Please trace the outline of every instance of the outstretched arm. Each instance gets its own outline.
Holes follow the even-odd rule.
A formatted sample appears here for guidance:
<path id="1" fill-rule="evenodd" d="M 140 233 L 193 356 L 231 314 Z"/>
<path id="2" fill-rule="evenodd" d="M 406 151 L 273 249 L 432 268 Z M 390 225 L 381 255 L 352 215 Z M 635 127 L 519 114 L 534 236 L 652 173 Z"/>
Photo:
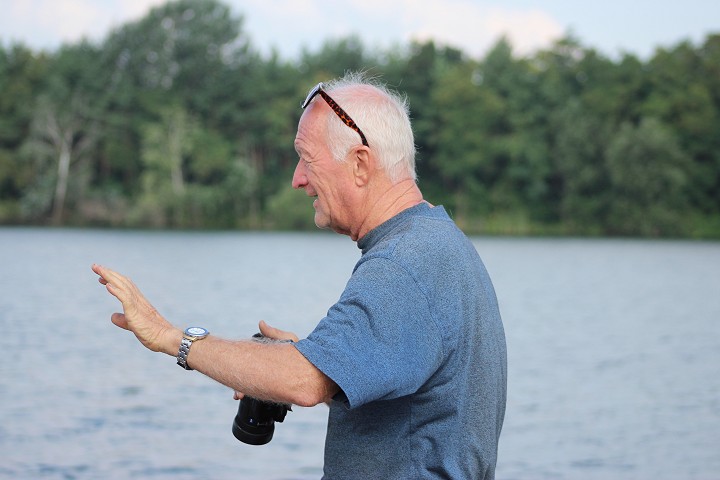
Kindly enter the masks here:
<path id="1" fill-rule="evenodd" d="M 247 340 L 235 341 L 226 340 L 211 335 L 202 340 L 194 342 L 188 360 L 192 368 L 231 388 L 259 399 L 305 406 L 310 406 L 329 401 L 338 390 L 337 385 L 313 365 L 291 344 L 284 343 L 272 344 L 263 344 Z M 96 264 L 91 267 L 108 292 L 119 300 L 123 308 L 123 313 L 114 313 L 111 318 L 114 324 L 133 333 L 144 346 L 150 350 L 176 356 L 182 339 L 182 330 L 174 326 L 155 309 L 130 279 L 108 268 Z M 268 337 L 297 340 L 293 334 L 276 329 L 261 322 L 261 331 Z"/>

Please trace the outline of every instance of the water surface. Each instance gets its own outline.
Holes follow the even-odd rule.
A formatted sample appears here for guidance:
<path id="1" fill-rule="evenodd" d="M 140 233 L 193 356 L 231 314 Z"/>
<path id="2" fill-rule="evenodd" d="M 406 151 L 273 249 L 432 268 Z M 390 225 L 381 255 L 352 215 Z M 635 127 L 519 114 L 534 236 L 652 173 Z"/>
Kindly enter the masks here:
<path id="1" fill-rule="evenodd" d="M 109 323 L 110 314 L 120 308 L 88 268 L 97 261 L 129 275 L 165 316 L 179 325 L 200 324 L 225 337 L 244 338 L 256 332 L 259 319 L 306 336 L 342 291 L 360 252 L 348 238 L 325 233 L 303 234 L 214 232 L 208 233 L 32 229 L 0 229 L 0 324 L 3 330 L 3 360 L 0 364 L 0 478 L 102 479 L 308 479 L 321 477 L 327 408 L 295 408 L 266 447 L 247 446 L 234 439 L 230 429 L 237 407 L 230 390 L 195 372 L 182 371 L 170 357 L 143 350 L 132 336 Z M 474 242 L 494 280 L 507 333 L 509 357 L 509 395 L 497 473 L 498 479 L 718 479 L 720 458 L 720 243 L 671 241 L 474 238 Z"/>

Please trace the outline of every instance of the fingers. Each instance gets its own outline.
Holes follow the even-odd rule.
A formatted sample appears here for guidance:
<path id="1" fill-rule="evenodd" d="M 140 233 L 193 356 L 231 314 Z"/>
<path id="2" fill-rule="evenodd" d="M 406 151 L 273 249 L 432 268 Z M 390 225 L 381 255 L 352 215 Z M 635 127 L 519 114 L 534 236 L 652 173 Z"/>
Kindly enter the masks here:
<path id="1" fill-rule="evenodd" d="M 245 397 L 244 393 L 236 391 L 234 391 L 234 395 L 233 396 L 234 400 L 240 400 Z"/>
<path id="2" fill-rule="evenodd" d="M 100 284 L 104 285 L 109 293 L 119 299 L 118 290 L 113 286 L 118 284 L 111 283 L 111 279 L 117 279 L 118 274 L 109 269 L 97 264 L 93 264 L 91 267 L 92 271 L 99 276 L 98 281 Z"/>
<path id="3" fill-rule="evenodd" d="M 110 289 L 111 281 L 115 280 L 117 285 L 118 275 L 117 273 L 98 264 L 93 264 L 91 268 L 99 277 L 98 282 L 103 285 L 107 286 L 110 293 L 114 293 Z"/>
<path id="4" fill-rule="evenodd" d="M 260 332 L 266 337 L 281 340 L 291 340 L 296 343 L 299 339 L 294 333 L 281 330 L 277 328 L 273 327 L 269 325 L 262 319 L 259 323 Z"/>
<path id="5" fill-rule="evenodd" d="M 100 277 L 99 282 L 105 285 L 109 283 L 126 288 L 134 284 L 126 277 L 110 269 L 103 266 L 96 264 L 92 264 L 92 270 Z"/>
<path id="6" fill-rule="evenodd" d="M 98 282 L 106 286 L 107 291 L 123 303 L 123 307 L 127 307 L 126 302 L 130 301 L 137 302 L 139 299 L 144 301 L 144 298 L 135 285 L 129 278 L 101 265 L 93 264 L 92 269 L 99 277 Z"/>
<path id="7" fill-rule="evenodd" d="M 103 284 L 107 284 L 106 275 L 110 273 L 112 271 L 102 266 L 97 264 L 93 264 L 91 268 L 93 272 L 97 274 L 99 277 L 99 282 Z"/>

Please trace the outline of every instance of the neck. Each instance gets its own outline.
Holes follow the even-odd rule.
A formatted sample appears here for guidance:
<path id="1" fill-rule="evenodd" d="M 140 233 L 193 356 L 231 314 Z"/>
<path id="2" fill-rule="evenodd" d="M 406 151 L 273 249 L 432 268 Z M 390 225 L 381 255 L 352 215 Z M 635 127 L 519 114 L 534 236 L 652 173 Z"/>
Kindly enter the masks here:
<path id="1" fill-rule="evenodd" d="M 371 230 L 405 210 L 415 206 L 424 201 L 422 194 L 414 180 L 410 179 L 406 179 L 381 190 L 369 199 L 368 205 L 369 209 L 358 229 L 350 233 L 351 238 L 356 241 L 364 236 Z"/>

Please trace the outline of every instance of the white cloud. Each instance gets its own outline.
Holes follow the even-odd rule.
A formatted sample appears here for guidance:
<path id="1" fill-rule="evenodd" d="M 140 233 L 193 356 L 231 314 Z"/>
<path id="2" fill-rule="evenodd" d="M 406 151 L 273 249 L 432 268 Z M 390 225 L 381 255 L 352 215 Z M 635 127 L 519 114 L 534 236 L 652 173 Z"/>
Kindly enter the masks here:
<path id="1" fill-rule="evenodd" d="M 249 35 L 254 45 L 263 50 L 267 51 L 272 47 L 278 48 L 281 53 L 296 55 L 302 47 L 312 43 L 313 48 L 317 47 L 328 35 L 327 27 L 333 24 L 325 21 L 324 11 L 321 7 L 322 2 L 315 0 L 222 0 L 232 7 L 233 14 L 243 14 L 244 20 L 243 28 Z"/>
<path id="2" fill-rule="evenodd" d="M 524 55 L 540 48 L 546 47 L 565 34 L 564 28 L 548 14 L 539 10 L 512 10 L 492 9 L 488 16 L 486 26 L 495 38 L 505 34 L 519 53 Z"/>
<path id="3" fill-rule="evenodd" d="M 491 6 L 484 2 L 464 0 L 403 0 L 390 6 L 383 0 L 353 0 L 357 8 L 382 8 L 386 11 L 391 8 L 390 16 L 400 32 L 404 40 L 427 40 L 432 39 L 438 42 L 455 46 L 474 56 L 481 56 L 503 35 L 507 37 L 513 45 L 517 53 L 524 54 L 549 45 L 564 34 L 563 27 L 550 14 L 538 9 L 510 8 L 499 6 Z"/>
<path id="4" fill-rule="evenodd" d="M 73 43 L 85 38 L 100 40 L 108 33 L 111 28 L 142 17 L 152 7 L 163 3 L 167 0 L 14 0 L 3 6 L 3 20 L 0 20 L 0 29 L 3 39 L 25 41 L 30 39 L 33 47 L 54 48 L 61 43 Z"/>
<path id="5" fill-rule="evenodd" d="M 44 27 L 55 31 L 57 36 L 65 42 L 71 42 L 76 41 L 83 37 L 89 37 L 95 39 L 100 38 L 105 31 L 105 25 L 97 20 L 104 18 L 103 11 L 90 1 L 84 0 L 68 0 L 58 1 L 46 0 L 41 2 L 42 6 L 40 19 Z"/>

